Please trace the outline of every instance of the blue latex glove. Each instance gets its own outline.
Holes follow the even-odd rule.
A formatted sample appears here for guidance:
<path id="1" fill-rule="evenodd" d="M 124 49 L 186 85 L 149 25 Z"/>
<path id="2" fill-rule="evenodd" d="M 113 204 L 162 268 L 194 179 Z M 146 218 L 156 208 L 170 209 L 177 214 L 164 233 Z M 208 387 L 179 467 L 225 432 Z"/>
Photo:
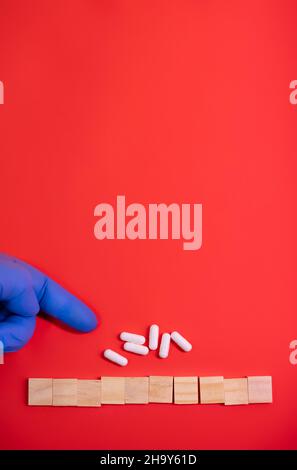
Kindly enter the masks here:
<path id="1" fill-rule="evenodd" d="M 36 269 L 20 260 L 0 253 L 0 340 L 4 345 L 4 351 L 9 352 L 16 351 L 23 347 L 31 338 L 34 332 L 36 323 L 36 316 L 40 310 L 49 315 L 60 320 L 76 330 L 83 332 L 88 332 L 94 329 L 97 325 L 97 319 L 93 312 L 83 303 L 64 289 L 58 284 Z"/>

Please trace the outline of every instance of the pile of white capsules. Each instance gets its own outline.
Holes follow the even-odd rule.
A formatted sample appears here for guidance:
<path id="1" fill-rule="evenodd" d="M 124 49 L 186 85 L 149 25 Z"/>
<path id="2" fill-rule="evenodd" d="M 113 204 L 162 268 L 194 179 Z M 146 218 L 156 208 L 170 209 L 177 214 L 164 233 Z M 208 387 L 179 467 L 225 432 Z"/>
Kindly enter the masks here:
<path id="1" fill-rule="evenodd" d="M 120 338 L 124 343 L 123 348 L 125 351 L 141 355 L 147 355 L 151 349 L 153 351 L 158 349 L 159 341 L 159 326 L 155 324 L 150 326 L 149 333 L 149 345 L 145 347 L 146 337 L 135 333 L 123 332 L 120 334 Z M 179 332 L 175 331 L 170 334 L 168 333 L 162 333 L 159 349 L 159 357 L 163 359 L 167 358 L 169 354 L 170 344 L 171 340 L 179 346 L 183 351 L 188 352 L 192 350 L 192 346 Z M 128 359 L 124 356 L 110 349 L 106 349 L 103 353 L 105 358 L 121 366 L 126 366 L 128 363 Z"/>

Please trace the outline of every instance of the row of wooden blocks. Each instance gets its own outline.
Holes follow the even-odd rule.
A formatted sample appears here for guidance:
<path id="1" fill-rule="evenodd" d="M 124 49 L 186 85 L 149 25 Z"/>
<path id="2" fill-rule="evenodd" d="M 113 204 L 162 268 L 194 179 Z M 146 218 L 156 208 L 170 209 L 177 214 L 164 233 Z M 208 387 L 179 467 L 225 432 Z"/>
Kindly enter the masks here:
<path id="1" fill-rule="evenodd" d="M 240 405 L 252 403 L 272 403 L 272 378 L 268 376 L 252 376 L 244 378 L 237 378 L 227 379 L 221 376 L 211 377 L 195 377 L 151 376 L 149 377 L 103 377 L 99 380 L 29 378 L 29 394 L 28 404 L 40 406 L 69 406 L 98 407 L 107 404 L 136 404 L 159 403 L 192 404 L 213 404 Z"/>

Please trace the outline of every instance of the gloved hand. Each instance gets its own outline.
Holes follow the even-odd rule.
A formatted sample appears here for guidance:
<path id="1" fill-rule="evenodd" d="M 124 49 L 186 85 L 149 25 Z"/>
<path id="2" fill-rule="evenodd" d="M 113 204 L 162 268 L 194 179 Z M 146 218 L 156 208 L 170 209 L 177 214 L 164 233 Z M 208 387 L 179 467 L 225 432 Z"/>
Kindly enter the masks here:
<path id="1" fill-rule="evenodd" d="M 82 332 L 88 332 L 94 329 L 97 325 L 97 319 L 93 312 L 83 303 L 64 289 L 58 284 L 36 269 L 22 261 L 4 254 L 0 254 L 0 340 L 4 345 L 4 351 L 9 352 L 16 351 L 23 347 L 31 338 L 34 332 L 36 323 L 36 316 L 40 310 L 49 315 L 60 320 L 75 329 Z"/>

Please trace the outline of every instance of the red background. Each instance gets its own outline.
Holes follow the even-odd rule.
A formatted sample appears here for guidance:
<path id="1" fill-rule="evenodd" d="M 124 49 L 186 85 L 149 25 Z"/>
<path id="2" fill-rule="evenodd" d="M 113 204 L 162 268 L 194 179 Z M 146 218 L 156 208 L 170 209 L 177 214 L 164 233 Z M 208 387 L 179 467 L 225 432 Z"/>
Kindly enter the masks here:
<path id="1" fill-rule="evenodd" d="M 289 82 L 297 77 L 297 9 L 296 0 L 148 1 L 0 0 L 0 77 L 5 87 L 5 104 L 0 106 L 1 210 L 0 248 L 39 267 L 86 301 L 101 316 L 101 327 L 87 336 L 70 332 L 40 318 L 34 338 L 21 352 L 7 355 L 5 365 L 0 367 L 0 446 L 4 449 L 82 448 L 87 449 L 174 448 L 297 448 L 297 368 L 289 364 L 289 342 L 297 337 L 296 258 L 297 225 L 296 220 L 296 136 L 297 108 L 289 103 Z M 33 408 L 26 406 L 26 381 L 28 377 L 68 377 L 93 378 L 103 375 L 138 375 L 224 375 L 228 377 L 272 374 L 274 389 L 274 404 L 236 407 L 163 405 L 104 407 L 97 409 Z M 114 203 L 117 194 L 125 194 L 128 202 L 203 203 L 203 248 L 198 251 L 183 251 L 181 241 L 97 241 L 93 234 L 95 205 L 101 202 Z M 121 369 L 103 360 L 101 353 L 107 346 L 120 350 L 119 331 L 128 330 L 144 333 L 151 322 L 159 323 L 162 331 L 178 329 L 195 345 L 189 355 L 172 346 L 169 359 L 132 357 L 128 367 Z"/>

